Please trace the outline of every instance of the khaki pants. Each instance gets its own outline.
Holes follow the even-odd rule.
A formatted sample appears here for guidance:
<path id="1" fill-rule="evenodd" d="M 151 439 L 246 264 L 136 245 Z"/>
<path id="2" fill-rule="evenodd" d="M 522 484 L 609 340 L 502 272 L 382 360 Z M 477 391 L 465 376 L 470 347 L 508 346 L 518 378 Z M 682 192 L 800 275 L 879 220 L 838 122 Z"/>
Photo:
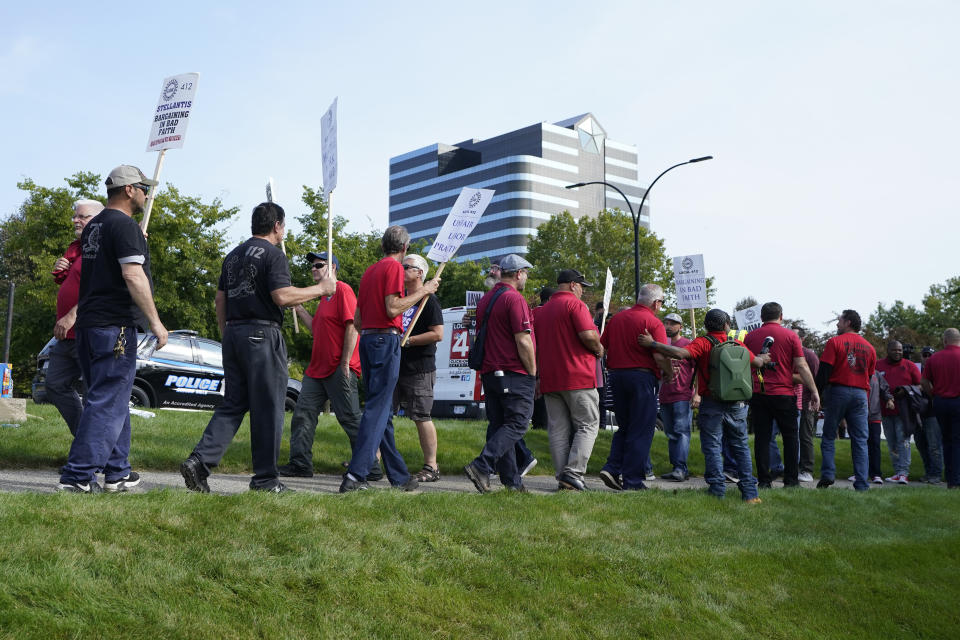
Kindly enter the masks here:
<path id="1" fill-rule="evenodd" d="M 599 425 L 599 397 L 596 389 L 579 389 L 544 393 L 548 417 L 548 434 L 551 453 L 557 478 L 565 472 L 580 478 L 584 475 L 597 436 Z"/>

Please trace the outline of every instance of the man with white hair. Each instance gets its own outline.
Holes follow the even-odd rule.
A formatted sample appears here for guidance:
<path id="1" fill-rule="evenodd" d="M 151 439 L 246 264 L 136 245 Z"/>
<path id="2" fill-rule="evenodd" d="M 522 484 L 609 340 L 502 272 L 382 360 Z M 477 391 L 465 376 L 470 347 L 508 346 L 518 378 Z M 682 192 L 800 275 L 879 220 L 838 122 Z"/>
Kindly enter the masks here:
<path id="1" fill-rule="evenodd" d="M 607 361 L 614 400 L 614 409 L 619 427 L 612 440 L 609 455 L 600 473 L 600 479 L 610 488 L 617 490 L 642 490 L 647 488 L 643 481 L 647 477 L 644 468 L 649 455 L 656 425 L 659 381 L 662 375 L 670 382 L 675 378 L 670 359 L 638 343 L 637 337 L 648 332 L 659 342 L 666 342 L 665 327 L 657 316 L 664 302 L 663 288 L 655 284 L 645 284 L 640 290 L 636 305 L 613 316 L 609 321 L 600 341 L 607 353 Z"/>
<path id="2" fill-rule="evenodd" d="M 80 239 L 83 229 L 91 219 L 104 209 L 104 205 L 98 201 L 85 199 L 74 202 L 72 222 L 76 238 L 67 248 L 63 256 L 56 260 L 52 274 L 56 283 L 60 285 L 57 295 L 54 335 L 58 341 L 51 349 L 46 378 L 47 398 L 58 410 L 65 421 L 72 435 L 75 435 L 82 411 L 82 402 L 75 388 L 76 381 L 81 378 L 81 368 L 77 352 L 74 325 L 76 321 L 82 262 Z"/>
<path id="3" fill-rule="evenodd" d="M 921 383 L 925 391 L 933 396 L 934 409 L 942 434 L 944 470 L 948 488 L 955 489 L 960 488 L 960 331 L 955 328 L 947 328 L 943 334 L 944 348 L 929 357 L 923 369 Z"/>

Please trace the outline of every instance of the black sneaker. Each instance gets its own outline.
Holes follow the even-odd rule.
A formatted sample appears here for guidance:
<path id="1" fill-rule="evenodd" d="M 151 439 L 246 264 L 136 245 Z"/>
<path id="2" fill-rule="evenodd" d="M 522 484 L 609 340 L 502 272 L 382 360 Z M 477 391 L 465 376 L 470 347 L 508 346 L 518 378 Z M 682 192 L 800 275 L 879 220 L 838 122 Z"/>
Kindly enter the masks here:
<path id="1" fill-rule="evenodd" d="M 376 482 L 382 480 L 384 477 L 384 473 L 380 465 L 376 464 L 377 465 L 373 466 L 366 477 L 366 482 Z"/>
<path id="2" fill-rule="evenodd" d="M 67 483 L 61 482 L 56 489 L 57 492 L 70 493 L 89 494 L 102 493 L 103 491 L 102 487 L 95 481 L 88 484 L 84 483 L 68 482 Z"/>
<path id="3" fill-rule="evenodd" d="M 282 483 L 278 482 L 277 484 L 271 487 L 250 487 L 250 490 L 263 492 L 270 493 L 292 493 L 295 491 Z"/>
<path id="4" fill-rule="evenodd" d="M 772 489 L 772 483 L 768 482 L 758 482 L 758 489 Z"/>
<path id="5" fill-rule="evenodd" d="M 478 492 L 482 494 L 490 492 L 489 476 L 485 473 L 481 472 L 475 465 L 476 464 L 472 462 L 464 467 L 464 471 L 467 476 L 473 483 Z"/>
<path id="6" fill-rule="evenodd" d="M 419 481 L 416 476 L 412 475 L 405 483 L 401 485 L 393 485 L 394 488 L 399 489 L 405 492 L 412 492 L 417 490 L 419 486 Z"/>
<path id="7" fill-rule="evenodd" d="M 559 486 L 562 489 L 577 491 L 585 491 L 586 487 L 582 479 L 570 473 L 562 473 L 558 479 Z"/>
<path id="8" fill-rule="evenodd" d="M 817 488 L 827 488 L 834 484 L 834 479 L 821 478 L 817 484 Z"/>
<path id="9" fill-rule="evenodd" d="M 681 471 L 676 469 L 672 471 L 661 476 L 661 479 L 674 482 L 682 482 L 687 480 L 688 476 Z"/>
<path id="10" fill-rule="evenodd" d="M 138 473 L 134 471 L 130 471 L 126 476 L 111 482 L 105 480 L 104 487 L 103 487 L 106 492 L 124 492 L 140 484 L 141 479 Z"/>
<path id="11" fill-rule="evenodd" d="M 369 489 L 369 484 L 364 480 L 353 480 L 347 472 L 343 476 L 343 480 L 339 488 L 339 493 L 344 493 L 356 491 L 367 490 Z"/>
<path id="12" fill-rule="evenodd" d="M 314 476 L 312 469 L 307 469 L 290 464 L 278 466 L 278 475 L 285 477 L 295 477 L 310 478 Z"/>
<path id="13" fill-rule="evenodd" d="M 192 454 L 188 458 L 181 463 L 180 468 L 181 475 L 183 476 L 186 486 L 189 490 L 202 493 L 211 493 L 207 480 L 209 474 L 200 459 L 196 455 Z"/>
<path id="14" fill-rule="evenodd" d="M 623 487 L 620 479 L 610 472 L 606 470 L 601 470 L 599 474 L 600 479 L 607 487 L 616 491 L 622 491 Z"/>

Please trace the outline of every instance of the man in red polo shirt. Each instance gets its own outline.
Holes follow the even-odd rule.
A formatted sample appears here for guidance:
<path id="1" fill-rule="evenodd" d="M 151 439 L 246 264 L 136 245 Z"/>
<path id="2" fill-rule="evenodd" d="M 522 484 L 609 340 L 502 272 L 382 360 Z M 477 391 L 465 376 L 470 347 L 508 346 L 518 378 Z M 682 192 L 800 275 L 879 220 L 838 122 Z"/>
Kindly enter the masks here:
<path id="1" fill-rule="evenodd" d="M 580 300 L 584 287 L 592 286 L 579 271 L 568 269 L 560 272 L 557 278 L 558 288 L 536 314 L 538 369 L 540 373 L 540 388 L 546 404 L 550 448 L 559 488 L 582 491 L 586 488 L 583 479 L 599 428 L 599 397 L 596 387 L 596 359 L 604 355 L 599 336 L 588 307 Z"/>
<path id="2" fill-rule="evenodd" d="M 403 226 L 391 226 L 386 229 L 381 241 L 384 258 L 367 268 L 360 282 L 355 324 L 360 332 L 359 347 L 365 394 L 365 405 L 358 430 L 357 443 L 339 490 L 342 493 L 369 488 L 367 481 L 376 452 L 379 448 L 387 476 L 392 486 L 411 491 L 417 489 L 418 483 L 409 473 L 403 458 L 396 449 L 392 419 L 392 400 L 399 374 L 401 351 L 400 344 L 403 312 L 428 295 L 436 292 L 440 281 L 436 277 L 426 282 L 420 290 L 405 296 L 403 258 L 409 246 L 409 234 Z"/>
<path id="3" fill-rule="evenodd" d="M 767 302 L 761 308 L 762 326 L 750 332 L 744 340 L 744 344 L 754 353 L 761 353 L 768 341 L 773 366 L 754 371 L 753 395 L 750 402 L 750 408 L 755 438 L 755 458 L 759 488 L 771 488 L 773 479 L 770 469 L 770 444 L 775 420 L 783 439 L 784 486 L 799 486 L 799 432 L 797 394 L 794 385 L 794 375 L 798 375 L 804 386 L 811 391 L 814 411 L 818 408 L 820 400 L 812 374 L 807 365 L 800 339 L 795 332 L 782 326 L 782 306 L 775 302 Z"/>
<path id="4" fill-rule="evenodd" d="M 638 344 L 637 337 L 648 331 L 659 341 L 667 341 L 663 324 L 656 315 L 662 307 L 664 299 L 663 289 L 657 284 L 645 284 L 640 290 L 637 302 L 634 306 L 613 316 L 608 322 L 600 342 L 607 352 L 607 364 L 618 428 L 613 437 L 609 455 L 599 475 L 605 485 L 615 490 L 646 490 L 644 466 L 648 458 L 656 423 L 659 380 L 663 374 L 669 382 L 673 377 L 673 368 L 668 358 Z"/>
<path id="5" fill-rule="evenodd" d="M 519 293 L 524 288 L 530 263 L 516 254 L 510 254 L 500 260 L 501 280 L 481 298 L 477 305 L 478 332 L 485 331 L 483 361 L 479 371 L 486 399 L 485 403 L 488 426 L 485 445 L 479 456 L 464 467 L 465 473 L 480 493 L 490 492 L 490 475 L 496 471 L 505 487 L 520 491 L 524 490 L 521 475 L 518 469 L 515 446 L 527 431 L 533 411 L 536 377 L 537 371 L 531 312 L 525 298 Z M 491 304 L 489 318 L 486 318 L 487 307 Z"/>
<path id="6" fill-rule="evenodd" d="M 911 434 L 906 431 L 907 426 L 900 414 L 898 399 L 897 388 L 903 386 L 920 385 L 920 371 L 916 365 L 908 359 L 903 358 L 903 345 L 898 341 L 892 340 L 887 343 L 887 356 L 876 363 L 876 369 L 885 379 L 894 396 L 895 408 L 882 407 L 882 425 L 894 473 L 887 481 L 902 484 L 908 484 L 911 459 Z"/>
<path id="7" fill-rule="evenodd" d="M 57 295 L 54 335 L 58 342 L 51 348 L 46 377 L 47 398 L 57 409 L 66 422 L 71 434 L 75 435 L 82 412 L 82 402 L 75 388 L 75 384 L 81 377 L 80 363 L 77 351 L 74 327 L 77 316 L 82 259 L 80 240 L 83 229 L 91 219 L 104 209 L 104 204 L 94 200 L 79 200 L 74 203 L 72 222 L 77 237 L 68 247 L 63 256 L 56 260 L 52 274 L 56 283 L 60 285 Z"/>
<path id="8" fill-rule="evenodd" d="M 818 488 L 826 488 L 835 483 L 835 442 L 839 421 L 845 418 L 850 437 L 855 479 L 854 488 L 859 491 L 869 490 L 868 433 L 868 393 L 870 386 L 870 379 L 876 368 L 876 353 L 872 345 L 859 335 L 862 320 L 856 310 L 843 310 L 837 321 L 837 335 L 828 341 L 821 357 L 816 381 L 825 409 L 825 417 L 821 442 L 822 466 Z"/>
<path id="9" fill-rule="evenodd" d="M 354 322 L 357 303 L 353 289 L 344 281 L 338 279 L 335 294 L 320 298 L 313 316 L 300 304 L 294 309 L 306 327 L 310 327 L 313 337 L 311 360 L 303 376 L 302 386 L 291 421 L 290 454 L 288 464 L 277 467 L 280 476 L 313 477 L 312 448 L 319 414 L 328 400 L 339 423 L 349 438 L 351 449 L 355 448 L 359 422 L 361 416 L 357 386 L 361 371 L 359 353 L 357 349 L 358 335 Z M 314 281 L 318 282 L 330 272 L 336 277 L 338 270 L 338 259 L 334 254 L 332 269 L 326 252 L 316 253 L 310 252 L 306 255 Z M 377 465 L 372 473 L 382 476 Z"/>
<path id="10" fill-rule="evenodd" d="M 705 478 L 710 494 L 721 498 L 725 496 L 726 484 L 723 468 L 723 446 L 727 446 L 736 463 L 738 476 L 738 484 L 743 500 L 752 504 L 761 503 L 757 490 L 757 480 L 753 477 L 747 430 L 746 418 L 748 409 L 746 401 L 724 401 L 713 397 L 710 388 L 710 359 L 714 344 L 732 340 L 747 350 L 752 368 L 759 369 L 769 363 L 771 357 L 769 353 L 756 356 L 738 340 L 728 337 L 730 318 L 723 310 L 715 308 L 706 313 L 704 324 L 709 336 L 700 336 L 683 348 L 657 342 L 648 332 L 638 337 L 638 342 L 672 358 L 693 359 L 696 365 L 701 402 L 698 419 L 701 435 L 701 447 L 705 461 Z"/>
<path id="11" fill-rule="evenodd" d="M 949 328 L 943 332 L 944 349 L 930 356 L 924 366 L 921 383 L 926 391 L 933 396 L 934 410 L 942 433 L 944 468 L 948 488 L 955 489 L 960 488 L 960 331 L 955 328 Z"/>

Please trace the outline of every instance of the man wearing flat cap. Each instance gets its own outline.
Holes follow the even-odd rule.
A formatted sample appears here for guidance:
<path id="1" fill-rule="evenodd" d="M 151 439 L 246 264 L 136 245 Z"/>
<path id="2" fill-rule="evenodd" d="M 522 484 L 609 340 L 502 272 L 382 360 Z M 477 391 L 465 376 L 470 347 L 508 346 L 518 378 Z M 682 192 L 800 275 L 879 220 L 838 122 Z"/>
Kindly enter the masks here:
<path id="1" fill-rule="evenodd" d="M 546 402 L 550 448 L 559 489 L 582 491 L 586 488 L 583 479 L 599 428 L 599 397 L 596 387 L 596 360 L 604 355 L 599 336 L 588 307 L 581 299 L 585 287 L 593 286 L 576 269 L 561 270 L 557 278 L 557 289 L 538 313 L 536 326 L 539 338 L 537 353 L 540 376 L 540 388 Z"/>
<path id="2" fill-rule="evenodd" d="M 301 390 L 291 421 L 291 430 L 289 463 L 278 468 L 280 476 L 313 477 L 312 448 L 319 415 L 328 399 L 339 423 L 349 438 L 352 451 L 355 447 L 361 414 L 358 393 L 358 379 L 361 373 L 360 359 L 357 347 L 359 335 L 354 322 L 357 300 L 354 290 L 345 281 L 337 280 L 335 293 L 320 297 L 316 309 L 312 315 L 299 304 L 294 310 L 313 335 L 313 344 L 310 362 L 304 373 Z M 317 253 L 309 252 L 306 256 L 314 281 L 318 282 L 328 274 L 337 277 L 339 264 L 335 254 L 331 263 L 326 252 Z"/>
<path id="3" fill-rule="evenodd" d="M 497 471 L 504 487 L 523 491 L 522 477 L 517 467 L 515 446 L 527 431 L 533 411 L 537 369 L 530 307 L 520 292 L 524 288 L 530 263 L 516 254 L 509 254 L 500 260 L 501 280 L 481 298 L 477 306 L 478 333 L 485 330 L 484 359 L 479 371 L 486 397 L 486 413 L 489 422 L 486 443 L 480 455 L 465 467 L 465 472 L 480 493 L 490 492 L 489 475 Z"/>
<path id="4" fill-rule="evenodd" d="M 140 481 L 139 475 L 131 469 L 128 459 L 131 437 L 129 402 L 135 374 L 138 342 L 136 308 L 145 316 L 145 322 L 157 338 L 157 349 L 166 345 L 168 332 L 160 321 L 153 299 L 149 252 L 143 233 L 131 216 L 142 212 L 148 192 L 157 182 L 149 179 L 136 167 L 123 165 L 113 169 L 106 180 L 108 206 L 86 224 L 80 238 L 82 260 L 77 318 L 74 326 L 82 375 L 87 384 L 87 394 L 66 465 L 62 469 L 58 490 L 77 493 L 118 492 L 135 487 Z M 104 472 L 105 483 L 102 489 L 95 479 L 98 472 Z"/>

